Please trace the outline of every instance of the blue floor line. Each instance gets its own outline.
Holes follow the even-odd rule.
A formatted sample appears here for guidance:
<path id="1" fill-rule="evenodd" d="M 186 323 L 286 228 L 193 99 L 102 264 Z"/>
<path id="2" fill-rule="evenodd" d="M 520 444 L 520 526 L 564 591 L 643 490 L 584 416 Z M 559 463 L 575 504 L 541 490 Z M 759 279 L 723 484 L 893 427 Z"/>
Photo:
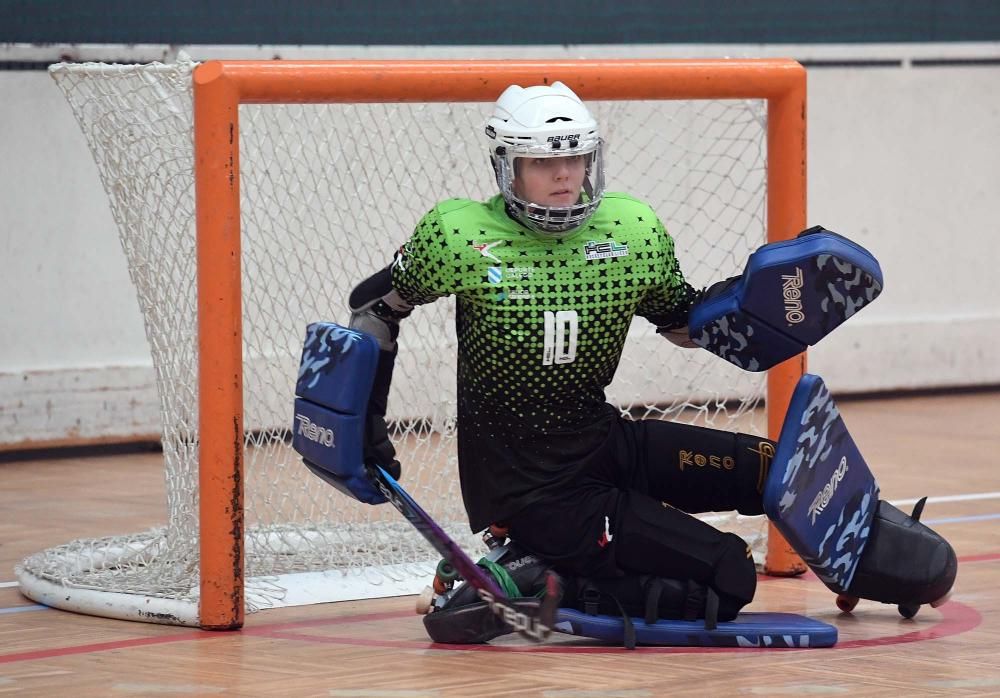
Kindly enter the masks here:
<path id="1" fill-rule="evenodd" d="M 8 614 L 25 612 L 43 610 L 49 609 L 49 607 L 41 604 L 33 604 L 26 606 L 20 606 L 4 608 L 0 608 L 0 614 Z"/>

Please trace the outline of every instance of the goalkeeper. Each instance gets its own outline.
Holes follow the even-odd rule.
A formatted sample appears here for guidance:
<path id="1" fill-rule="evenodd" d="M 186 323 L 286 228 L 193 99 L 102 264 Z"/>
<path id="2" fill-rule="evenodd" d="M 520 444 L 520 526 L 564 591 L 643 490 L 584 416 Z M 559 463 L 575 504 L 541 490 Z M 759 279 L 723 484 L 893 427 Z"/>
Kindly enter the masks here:
<path id="1" fill-rule="evenodd" d="M 693 346 L 691 339 L 742 366 L 759 370 L 801 351 L 818 337 L 790 341 L 786 336 L 755 346 L 748 337 L 769 337 L 765 327 L 751 323 L 742 334 L 728 331 L 745 316 L 738 308 L 727 315 L 742 279 L 737 277 L 699 294 L 683 277 L 672 239 L 649 206 L 625 194 L 605 192 L 602 141 L 596 120 L 571 89 L 558 82 L 548 86 L 510 87 L 500 96 L 483 136 L 500 193 L 485 202 L 449 198 L 428 211 L 388 266 L 359 284 L 351 294 L 352 326 L 376 336 L 382 350 L 368 413 L 365 460 L 385 466 L 395 462 L 384 419 L 400 323 L 415 307 L 452 294 L 457 300 L 458 461 L 463 500 L 473 532 L 500 525 L 531 560 L 542 559 L 567 578 L 567 601 L 626 599 L 626 607 L 649 603 L 649 579 L 659 580 L 660 616 L 703 617 L 716 601 L 718 620 L 732 619 L 754 596 L 757 574 L 745 541 L 691 516 L 701 512 L 734 510 L 747 515 L 762 514 L 762 493 L 775 443 L 759 437 L 655 420 L 628 420 L 605 401 L 605 390 L 615 374 L 633 315 L 644 317 L 676 344 Z M 875 296 L 879 289 L 861 284 L 826 300 L 825 317 L 838 324 Z M 694 312 L 715 303 L 725 310 L 710 312 L 695 331 L 691 322 Z M 809 309 L 778 300 L 779 313 Z"/>

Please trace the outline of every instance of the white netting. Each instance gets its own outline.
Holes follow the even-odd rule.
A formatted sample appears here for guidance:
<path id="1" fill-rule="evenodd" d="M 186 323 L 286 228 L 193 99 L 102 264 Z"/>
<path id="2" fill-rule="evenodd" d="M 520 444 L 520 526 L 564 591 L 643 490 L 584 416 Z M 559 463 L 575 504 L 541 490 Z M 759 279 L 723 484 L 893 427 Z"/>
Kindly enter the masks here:
<path id="1" fill-rule="evenodd" d="M 283 602 L 289 572 L 327 570 L 326 583 L 355 578 L 370 584 L 361 594 L 379 595 L 385 581 L 426 580 L 433 553 L 392 508 L 355 504 L 307 472 L 286 442 L 298 359 L 306 323 L 320 319 L 347 323 L 346 298 L 355 283 L 386 264 L 422 214 L 439 199 L 455 196 L 485 199 L 496 187 L 480 137 L 488 104 L 386 104 L 241 106 L 240 163 L 242 194 L 246 458 L 247 596 L 250 608 Z M 163 529 L 110 539 L 76 541 L 29 557 L 22 565 L 22 578 L 37 578 L 66 589 L 93 589 L 194 603 L 198 592 L 197 445 L 198 441 L 192 99 L 190 62 L 167 66 L 57 66 L 51 72 L 69 100 L 93 152 L 117 223 L 145 322 L 161 403 L 169 519 Z M 626 191 L 651 203 L 675 237 L 683 270 L 696 288 L 739 272 L 748 254 L 764 241 L 765 106 L 757 101 L 592 102 L 608 140 L 608 191 Z M 465 524 L 455 465 L 455 396 L 453 304 L 441 301 L 416 311 L 404 324 L 389 413 L 408 491 L 471 552 L 482 549 Z M 761 433 L 764 376 L 746 373 L 702 351 L 674 349 L 638 320 L 608 398 L 627 413 Z M 755 538 L 763 529 L 756 521 L 741 532 Z"/>

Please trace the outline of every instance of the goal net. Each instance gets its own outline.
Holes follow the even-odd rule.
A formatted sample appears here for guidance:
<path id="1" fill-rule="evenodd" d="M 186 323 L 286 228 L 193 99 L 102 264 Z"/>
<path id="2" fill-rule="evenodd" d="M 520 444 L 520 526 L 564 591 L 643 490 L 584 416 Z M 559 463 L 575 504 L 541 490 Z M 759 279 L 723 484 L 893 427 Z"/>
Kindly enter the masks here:
<path id="1" fill-rule="evenodd" d="M 422 214 L 443 197 L 489 198 L 496 188 L 481 134 L 490 103 L 425 100 L 415 93 L 399 103 L 244 104 L 239 107 L 239 179 L 241 212 L 246 608 L 415 593 L 431 580 L 436 554 L 393 508 L 355 503 L 309 473 L 289 446 L 295 378 L 306 324 L 319 320 L 347 323 L 346 299 L 353 285 L 388 263 Z M 160 400 L 168 518 L 161 528 L 129 535 L 75 541 L 28 557 L 18 569 L 24 593 L 48 604 L 120 618 L 197 625 L 199 592 L 199 390 L 192 76 L 196 63 L 136 65 L 54 65 L 50 72 L 68 99 L 99 167 L 144 319 Z M 696 288 L 740 272 L 749 252 L 766 241 L 767 103 L 765 99 L 629 100 L 588 99 L 606 135 L 608 191 L 625 191 L 650 203 L 675 238 L 682 269 Z M 388 417 L 408 491 L 476 559 L 485 549 L 467 525 L 457 479 L 454 304 L 445 299 L 419 309 L 403 324 Z M 678 349 L 659 338 L 645 320 L 637 319 L 608 399 L 630 417 L 664 419 L 765 435 L 765 375 L 746 373 L 704 351 Z M 763 555 L 766 524 L 717 514 L 711 522 L 741 534 Z"/>

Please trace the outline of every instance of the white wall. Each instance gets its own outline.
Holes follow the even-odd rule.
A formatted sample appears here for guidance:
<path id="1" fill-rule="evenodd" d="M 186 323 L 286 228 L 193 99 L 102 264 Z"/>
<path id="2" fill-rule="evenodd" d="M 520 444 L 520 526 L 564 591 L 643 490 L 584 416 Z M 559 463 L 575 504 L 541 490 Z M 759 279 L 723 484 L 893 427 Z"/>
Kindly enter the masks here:
<path id="1" fill-rule="evenodd" d="M 876 254 L 885 274 L 885 291 L 876 303 L 811 351 L 810 365 L 836 389 L 862 391 L 1000 383 L 1000 290 L 997 285 L 1000 256 L 1000 66 L 954 68 L 815 70 L 809 73 L 808 217 L 811 223 L 821 223 L 852 237 Z"/>
<path id="2" fill-rule="evenodd" d="M 848 235 L 870 249 L 882 263 L 887 287 L 880 300 L 810 352 L 810 367 L 839 392 L 1000 384 L 1000 292 L 996 287 L 1000 240 L 1000 71 L 997 65 L 930 68 L 910 67 L 907 60 L 901 68 L 816 68 L 809 71 L 809 220 Z M 0 449 L 64 442 L 143 438 L 159 433 L 156 392 L 141 320 L 110 211 L 86 144 L 63 97 L 45 72 L 0 72 L 0 298 Z M 794 55 L 798 57 L 856 57 L 944 55 L 955 48 L 906 46 L 821 49 L 766 47 L 676 47 L 534 48 L 526 55 L 627 56 Z M 512 49 L 438 49 L 384 49 L 378 55 L 428 57 L 510 55 Z M 374 57 L 373 50 L 343 48 L 320 55 Z M 979 45 L 971 53 L 1000 56 L 998 45 Z M 252 50 L 229 49 L 228 55 L 255 57 Z"/>
<path id="3" fill-rule="evenodd" d="M 117 233 L 96 168 L 65 98 L 45 72 L 0 72 L 0 299 L 0 444 L 88 440 L 108 435 L 151 434 L 159 433 L 155 388 L 142 324 Z"/>

